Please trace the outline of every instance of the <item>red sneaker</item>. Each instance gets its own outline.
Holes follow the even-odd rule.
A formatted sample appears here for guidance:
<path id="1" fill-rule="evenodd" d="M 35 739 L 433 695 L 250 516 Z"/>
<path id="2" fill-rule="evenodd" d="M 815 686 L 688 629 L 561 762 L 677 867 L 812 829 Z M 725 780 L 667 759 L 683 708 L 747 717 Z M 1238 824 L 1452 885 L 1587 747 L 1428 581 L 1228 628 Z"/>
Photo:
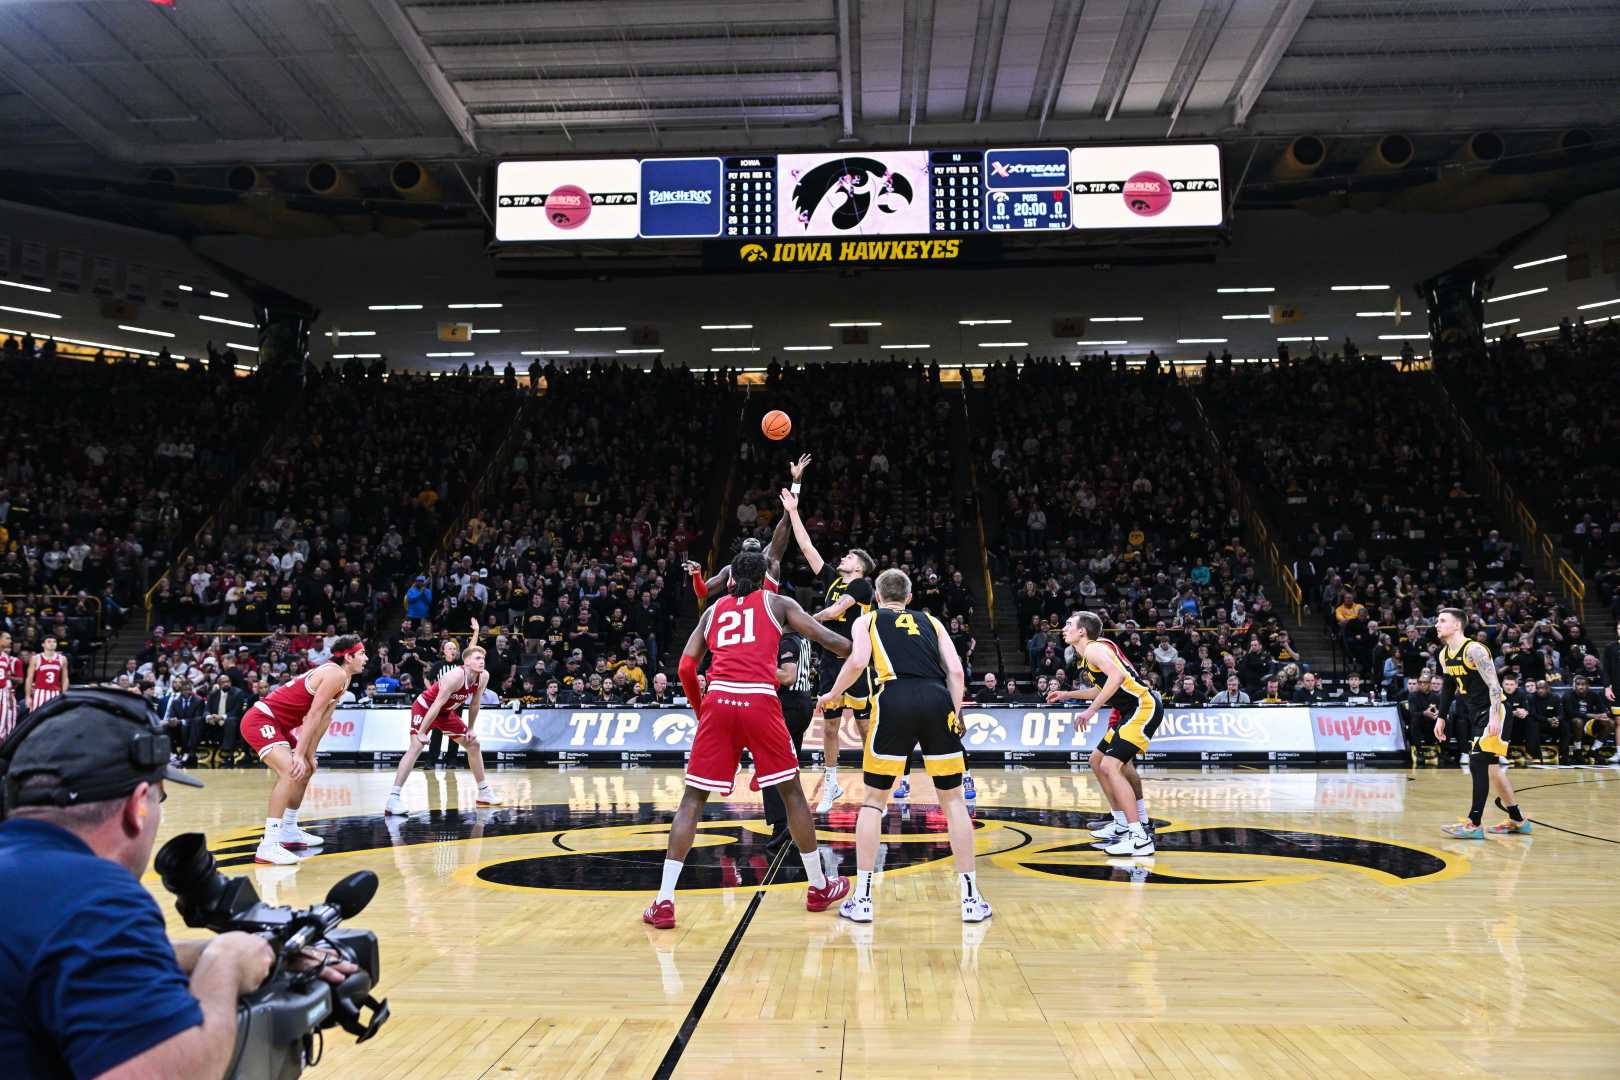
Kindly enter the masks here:
<path id="1" fill-rule="evenodd" d="M 675 927 L 675 912 L 673 900 L 654 901 L 643 913 L 643 922 L 657 929 L 670 929 Z"/>
<path id="2" fill-rule="evenodd" d="M 842 876 L 829 879 L 825 889 L 809 888 L 806 899 L 806 910 L 813 912 L 823 911 L 837 903 L 849 894 L 852 885 L 847 877 Z"/>

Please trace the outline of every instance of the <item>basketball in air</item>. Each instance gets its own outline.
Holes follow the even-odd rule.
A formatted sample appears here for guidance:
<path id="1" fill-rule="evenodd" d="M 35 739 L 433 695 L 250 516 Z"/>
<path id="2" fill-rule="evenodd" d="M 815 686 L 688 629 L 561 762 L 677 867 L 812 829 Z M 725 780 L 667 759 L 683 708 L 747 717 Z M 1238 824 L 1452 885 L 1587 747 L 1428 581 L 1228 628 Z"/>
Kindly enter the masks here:
<path id="1" fill-rule="evenodd" d="M 782 410 L 772 410 L 763 417 L 761 425 L 763 434 L 769 439 L 776 441 L 786 438 L 792 430 L 792 422 L 788 415 Z"/>

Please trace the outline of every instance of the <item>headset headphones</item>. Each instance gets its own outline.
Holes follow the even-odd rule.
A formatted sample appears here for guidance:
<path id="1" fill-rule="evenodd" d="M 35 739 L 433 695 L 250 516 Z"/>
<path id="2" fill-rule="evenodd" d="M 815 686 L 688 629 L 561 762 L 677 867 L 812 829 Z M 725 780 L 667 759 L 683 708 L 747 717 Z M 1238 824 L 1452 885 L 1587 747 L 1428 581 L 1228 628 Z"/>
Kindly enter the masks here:
<path id="1" fill-rule="evenodd" d="M 84 707 L 135 726 L 127 744 L 128 762 L 134 772 L 113 781 L 73 787 L 66 781 L 56 789 L 30 799 L 27 805 L 52 805 L 63 807 L 117 798 L 130 794 L 140 783 L 160 778 L 170 759 L 173 745 L 142 697 L 120 690 L 101 688 L 74 688 L 30 713 L 0 745 L 0 821 L 19 805 L 21 779 L 11 775 L 11 765 L 22 743 L 47 720 Z"/>

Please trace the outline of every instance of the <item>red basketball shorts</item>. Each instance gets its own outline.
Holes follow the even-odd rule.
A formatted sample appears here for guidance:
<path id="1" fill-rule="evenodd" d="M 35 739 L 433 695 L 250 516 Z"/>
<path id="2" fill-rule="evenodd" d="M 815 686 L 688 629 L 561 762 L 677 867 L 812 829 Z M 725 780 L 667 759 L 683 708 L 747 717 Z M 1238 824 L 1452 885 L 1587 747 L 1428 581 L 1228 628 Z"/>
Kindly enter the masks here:
<path id="1" fill-rule="evenodd" d="M 686 785 L 725 795 L 731 794 L 742 751 L 746 748 L 753 756 L 758 787 L 766 787 L 797 779 L 798 761 L 774 689 L 724 689 L 713 684 L 704 697 L 685 777 Z"/>
<path id="2" fill-rule="evenodd" d="M 241 736 L 260 758 L 269 750 L 279 744 L 295 750 L 297 746 L 297 732 L 304 718 L 300 716 L 296 718 L 278 715 L 271 704 L 261 700 L 245 712 L 239 726 Z"/>
<path id="3" fill-rule="evenodd" d="M 460 739 L 468 736 L 468 730 L 462 717 L 458 712 L 448 709 L 442 710 L 430 725 L 426 723 L 428 707 L 413 703 L 411 714 L 411 729 L 413 734 L 426 738 L 429 732 L 436 729 L 455 739 Z"/>

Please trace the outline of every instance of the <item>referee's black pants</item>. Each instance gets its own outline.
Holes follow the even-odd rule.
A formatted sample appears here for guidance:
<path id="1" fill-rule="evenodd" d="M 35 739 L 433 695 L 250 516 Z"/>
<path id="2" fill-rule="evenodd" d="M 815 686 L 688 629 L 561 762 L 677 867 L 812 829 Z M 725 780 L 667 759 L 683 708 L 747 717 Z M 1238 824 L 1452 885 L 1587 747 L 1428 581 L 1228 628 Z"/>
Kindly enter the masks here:
<path id="1" fill-rule="evenodd" d="M 802 704 L 783 700 L 782 707 L 785 720 L 796 756 L 800 753 L 803 740 L 811 722 L 814 705 L 809 701 Z M 784 803 L 776 784 L 762 789 L 765 819 L 774 831 L 780 831 L 787 826 L 787 816 Z M 785 782 L 799 783 L 797 777 Z"/>

